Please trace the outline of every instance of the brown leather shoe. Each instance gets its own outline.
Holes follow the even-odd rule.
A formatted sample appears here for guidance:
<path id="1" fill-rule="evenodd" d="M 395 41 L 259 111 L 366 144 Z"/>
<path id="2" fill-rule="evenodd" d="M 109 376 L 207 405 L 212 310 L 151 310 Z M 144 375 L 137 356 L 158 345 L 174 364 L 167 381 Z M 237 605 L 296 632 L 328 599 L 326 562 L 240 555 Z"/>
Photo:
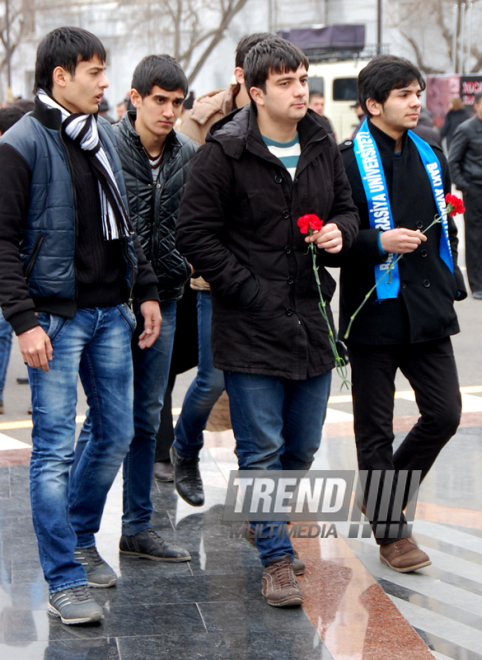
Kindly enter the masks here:
<path id="1" fill-rule="evenodd" d="M 304 574 L 305 570 L 305 564 L 300 557 L 298 552 L 294 549 L 294 558 L 292 562 L 292 567 L 294 572 L 296 576 Z M 244 537 L 247 542 L 254 547 L 256 547 L 255 540 L 255 533 L 253 529 L 249 523 L 246 521 L 244 522 L 245 528 L 245 532 Z"/>
<path id="2" fill-rule="evenodd" d="M 405 573 L 412 572 L 430 565 L 431 562 L 427 554 L 420 549 L 412 539 L 403 538 L 389 544 L 380 546 L 380 561 L 394 570 L 398 572 Z"/>
<path id="3" fill-rule="evenodd" d="M 262 594 L 270 605 L 277 607 L 299 606 L 303 603 L 304 598 L 293 570 L 290 556 L 284 555 L 284 556 L 271 562 L 264 568 L 264 572 L 262 578 Z"/>
<path id="4" fill-rule="evenodd" d="M 174 469 L 172 464 L 169 459 L 168 461 L 163 461 L 155 462 L 154 465 L 153 475 L 156 480 L 162 482 L 174 482 Z"/>

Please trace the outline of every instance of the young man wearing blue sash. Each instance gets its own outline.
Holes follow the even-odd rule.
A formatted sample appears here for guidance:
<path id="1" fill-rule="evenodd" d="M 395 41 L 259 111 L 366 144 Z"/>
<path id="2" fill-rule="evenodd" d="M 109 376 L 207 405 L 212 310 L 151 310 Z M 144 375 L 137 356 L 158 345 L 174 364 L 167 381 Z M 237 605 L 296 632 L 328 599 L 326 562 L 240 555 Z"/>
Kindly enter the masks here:
<path id="1" fill-rule="evenodd" d="M 369 515 L 380 551 L 380 560 L 398 572 L 410 572 L 430 564 L 430 558 L 412 541 L 404 518 L 392 513 L 399 470 L 419 470 L 423 479 L 443 447 L 455 433 L 460 420 L 461 406 L 457 372 L 450 336 L 460 331 L 453 303 L 466 297 L 463 279 L 457 264 L 457 240 L 455 223 L 445 213 L 445 194 L 450 192 L 450 180 L 447 162 L 440 148 L 421 139 L 409 130 L 416 127 L 421 107 L 420 94 L 426 85 L 418 69 L 405 59 L 384 55 L 373 59 L 359 75 L 358 96 L 367 118 L 353 142 L 349 139 L 340 148 L 361 221 L 360 232 L 342 267 L 340 288 L 340 337 L 345 337 L 352 316 L 375 283 L 379 284 L 353 322 L 347 341 L 352 370 L 354 419 L 359 468 L 373 478 L 375 470 L 381 470 L 381 485 L 388 477 L 384 471 L 395 471 L 387 515 L 382 515 L 380 502 Z M 421 417 L 394 453 L 393 412 L 396 373 L 399 368 L 414 389 Z M 438 214 L 444 221 L 429 227 Z M 403 501 L 406 505 L 408 486 Z"/>

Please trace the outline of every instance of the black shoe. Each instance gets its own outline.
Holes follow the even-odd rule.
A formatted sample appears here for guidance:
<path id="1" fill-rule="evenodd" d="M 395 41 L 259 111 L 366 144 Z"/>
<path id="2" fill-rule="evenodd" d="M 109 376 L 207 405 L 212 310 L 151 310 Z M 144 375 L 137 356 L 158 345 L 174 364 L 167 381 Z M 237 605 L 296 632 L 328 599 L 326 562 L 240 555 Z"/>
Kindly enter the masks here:
<path id="1" fill-rule="evenodd" d="M 120 542 L 120 553 L 127 554 L 137 557 L 159 561 L 174 562 L 183 562 L 191 560 L 191 556 L 188 551 L 178 546 L 169 544 L 165 541 L 153 530 L 149 528 L 133 536 L 122 535 Z"/>
<path id="2" fill-rule="evenodd" d="M 17 377 L 17 384 L 22 385 L 28 385 L 29 383 L 28 377 Z"/>
<path id="3" fill-rule="evenodd" d="M 153 476 L 155 480 L 162 482 L 174 482 L 174 469 L 172 464 L 170 460 L 166 461 L 158 461 L 154 463 Z"/>
<path id="4" fill-rule="evenodd" d="M 171 461 L 174 467 L 174 481 L 177 492 L 186 502 L 193 506 L 204 506 L 204 494 L 202 481 L 199 468 L 199 457 L 189 458 L 184 457 L 179 454 L 172 444 L 170 451 Z"/>

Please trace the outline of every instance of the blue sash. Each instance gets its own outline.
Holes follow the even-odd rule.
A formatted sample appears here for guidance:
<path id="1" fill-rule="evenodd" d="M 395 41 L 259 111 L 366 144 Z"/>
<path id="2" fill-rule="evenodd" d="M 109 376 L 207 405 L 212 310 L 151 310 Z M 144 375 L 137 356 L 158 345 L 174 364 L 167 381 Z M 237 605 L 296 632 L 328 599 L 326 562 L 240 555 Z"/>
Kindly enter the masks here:
<path id="1" fill-rule="evenodd" d="M 377 145 L 370 132 L 366 119 L 354 140 L 354 150 L 367 199 L 370 227 L 386 231 L 394 228 L 393 219 L 384 172 Z M 417 148 L 430 180 L 438 213 L 442 219 L 442 229 L 440 243 L 440 256 L 453 274 L 454 270 L 449 240 L 445 200 L 441 167 L 437 157 L 430 146 L 411 131 L 407 132 Z M 379 282 L 377 286 L 377 296 L 379 300 L 398 297 L 400 288 L 400 280 L 398 264 L 392 266 L 390 275 L 380 280 L 399 255 L 390 253 L 384 263 L 375 265 L 375 281 Z"/>

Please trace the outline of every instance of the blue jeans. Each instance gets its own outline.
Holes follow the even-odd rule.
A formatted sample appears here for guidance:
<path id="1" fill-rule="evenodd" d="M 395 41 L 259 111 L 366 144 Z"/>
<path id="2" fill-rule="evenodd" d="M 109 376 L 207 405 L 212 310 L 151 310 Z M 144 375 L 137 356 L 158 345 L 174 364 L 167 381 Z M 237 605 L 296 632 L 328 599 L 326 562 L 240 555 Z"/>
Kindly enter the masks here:
<path id="1" fill-rule="evenodd" d="M 319 447 L 331 384 L 331 372 L 315 377 L 299 381 L 270 376 L 229 372 L 225 372 L 226 387 L 230 403 L 230 411 L 236 443 L 236 453 L 240 470 L 308 470 Z M 284 555 L 294 556 L 290 538 L 276 538 L 277 527 L 272 538 L 256 538 L 256 544 L 263 566 Z M 270 537 L 268 525 L 277 523 L 264 522 L 261 535 Z"/>
<path id="2" fill-rule="evenodd" d="M 123 534 L 132 536 L 150 527 L 150 521 L 153 510 L 150 494 L 152 483 L 157 433 L 160 422 L 160 416 L 168 381 L 176 323 L 176 302 L 161 305 L 162 321 L 160 335 L 153 346 L 143 350 L 139 348 L 137 340 L 144 327 L 142 315 L 137 311 L 138 329 L 132 341 L 132 349 L 134 368 L 134 420 L 135 434 L 123 465 L 124 486 L 123 493 L 123 509 L 122 530 Z"/>
<path id="3" fill-rule="evenodd" d="M 136 321 L 127 304 L 104 308 L 80 309 L 72 320 L 40 312 L 37 319 L 52 341 L 53 357 L 48 372 L 29 367 L 29 379 L 32 392 L 33 446 L 30 470 L 30 487 L 33 521 L 38 540 L 40 560 L 51 593 L 75 586 L 88 584 L 84 568 L 73 559 L 75 546 L 87 547 L 94 544 L 94 534 L 98 531 L 106 497 L 126 453 L 134 433 L 132 417 L 133 393 L 133 376 L 130 344 Z M 76 471 L 68 475 L 74 460 L 75 422 L 77 395 L 77 381 L 80 376 L 90 409 L 91 428 L 89 441 L 77 464 Z"/>
<path id="4" fill-rule="evenodd" d="M 211 295 L 209 291 L 198 291 L 197 298 L 198 344 L 198 371 L 186 394 L 175 430 L 175 439 L 174 444 L 178 452 L 184 456 L 196 456 L 203 447 L 203 432 L 212 409 L 225 388 L 223 372 L 213 367 L 211 347 L 211 320 L 212 314 Z"/>
<path id="5" fill-rule="evenodd" d="M 12 342 L 12 327 L 4 318 L 0 308 L 0 400 L 5 387 L 7 371 L 10 357 Z"/>

